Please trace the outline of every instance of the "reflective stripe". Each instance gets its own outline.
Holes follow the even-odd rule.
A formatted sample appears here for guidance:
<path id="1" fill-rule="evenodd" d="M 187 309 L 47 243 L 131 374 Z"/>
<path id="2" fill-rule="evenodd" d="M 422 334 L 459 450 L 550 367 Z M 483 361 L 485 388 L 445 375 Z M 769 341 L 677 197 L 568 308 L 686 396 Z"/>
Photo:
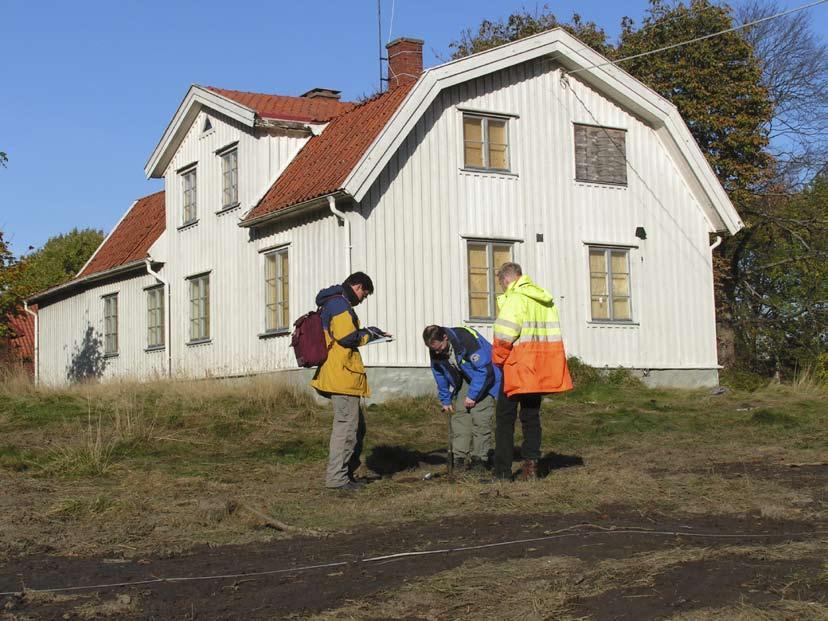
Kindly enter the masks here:
<path id="1" fill-rule="evenodd" d="M 557 321 L 523 321 L 523 328 L 535 328 L 556 329 L 560 330 L 560 323 Z"/>
<path id="2" fill-rule="evenodd" d="M 560 334 L 561 330 L 558 328 L 554 329 L 540 328 L 525 328 L 520 334 L 529 334 L 542 335 L 546 334 L 551 335 L 556 334 Z"/>
<path id="3" fill-rule="evenodd" d="M 521 326 L 520 324 L 501 318 L 497 318 L 495 322 L 495 329 L 499 326 L 516 332 L 520 330 Z"/>
<path id="4" fill-rule="evenodd" d="M 495 340 L 506 341 L 504 342 L 512 343 L 518 338 L 518 334 L 514 333 L 508 333 L 500 331 L 496 329 L 494 331 L 494 336 Z"/>
<path id="5" fill-rule="evenodd" d="M 562 336 L 559 334 L 521 334 L 521 335 L 517 342 L 518 345 L 531 342 L 562 342 Z"/>

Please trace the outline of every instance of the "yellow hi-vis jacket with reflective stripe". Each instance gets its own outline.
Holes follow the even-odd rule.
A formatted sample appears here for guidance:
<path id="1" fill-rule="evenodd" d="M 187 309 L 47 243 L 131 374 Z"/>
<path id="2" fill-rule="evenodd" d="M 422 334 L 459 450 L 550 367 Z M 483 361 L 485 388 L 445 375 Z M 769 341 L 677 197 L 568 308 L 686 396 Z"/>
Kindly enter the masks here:
<path id="1" fill-rule="evenodd" d="M 494 336 L 492 358 L 495 365 L 502 366 L 504 391 L 507 396 L 518 394 L 554 393 L 572 389 L 572 382 L 567 366 L 557 309 L 550 293 L 534 284 L 528 276 L 522 275 L 519 279 L 511 283 L 503 294 L 497 297 L 499 312 L 494 325 Z"/>

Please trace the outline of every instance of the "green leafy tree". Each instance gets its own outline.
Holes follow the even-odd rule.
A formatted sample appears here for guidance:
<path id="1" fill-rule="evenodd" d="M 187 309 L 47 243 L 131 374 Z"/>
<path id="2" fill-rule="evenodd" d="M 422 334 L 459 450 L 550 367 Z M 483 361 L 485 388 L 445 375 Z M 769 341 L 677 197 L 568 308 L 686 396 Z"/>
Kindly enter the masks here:
<path id="1" fill-rule="evenodd" d="M 1 151 L 0 152 L 0 166 L 6 167 L 8 161 L 8 157 L 6 153 Z"/>
<path id="2" fill-rule="evenodd" d="M 462 33 L 459 39 L 449 44 L 452 59 L 460 58 L 559 27 L 569 32 L 594 49 L 605 55 L 611 55 L 613 51 L 611 46 L 607 44 L 605 32 L 593 22 L 584 22 L 579 14 L 574 14 L 570 23 L 561 22 L 549 10 L 548 5 L 544 5 L 542 11 L 529 12 L 525 10 L 512 14 L 507 18 L 496 21 L 484 20 L 476 30 L 468 29 Z"/>
<path id="3" fill-rule="evenodd" d="M 3 232 L 0 230 L 0 340 L 12 335 L 12 331 L 8 325 L 8 318 L 18 313 L 21 300 L 20 283 L 20 263 L 14 256 L 5 240 Z"/>
<path id="4" fill-rule="evenodd" d="M 101 243 L 104 237 L 102 231 L 90 229 L 79 230 L 74 228 L 72 231 L 52 237 L 38 250 L 25 257 L 20 274 L 20 288 L 27 296 L 61 284 L 71 279 L 78 273 Z"/>

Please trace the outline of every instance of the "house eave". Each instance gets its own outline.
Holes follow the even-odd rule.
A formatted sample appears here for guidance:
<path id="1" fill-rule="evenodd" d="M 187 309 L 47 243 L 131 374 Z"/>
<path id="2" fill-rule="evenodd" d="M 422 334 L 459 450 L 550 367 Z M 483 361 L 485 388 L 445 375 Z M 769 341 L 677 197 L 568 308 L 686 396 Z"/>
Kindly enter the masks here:
<path id="1" fill-rule="evenodd" d="M 162 136 L 149 158 L 144 168 L 147 178 L 158 178 L 162 177 L 177 148 L 201 110 L 205 107 L 224 115 L 248 127 L 253 127 L 257 117 L 255 111 L 211 90 L 198 85 L 192 85 L 189 89 L 165 130 Z"/>
<path id="2" fill-rule="evenodd" d="M 322 206 L 327 206 L 327 200 L 329 196 L 339 199 L 349 197 L 349 195 L 341 190 L 337 190 L 308 200 L 293 204 L 270 213 L 251 219 L 246 219 L 239 222 L 238 226 L 244 228 L 256 228 L 260 226 L 266 225 L 302 211 Z"/>
<path id="3" fill-rule="evenodd" d="M 28 303 L 37 303 L 43 300 L 81 288 L 95 282 L 134 272 L 142 271 L 146 270 L 146 259 L 139 259 L 113 268 L 92 274 L 82 278 L 73 280 L 63 284 L 51 288 L 27 298 Z"/>

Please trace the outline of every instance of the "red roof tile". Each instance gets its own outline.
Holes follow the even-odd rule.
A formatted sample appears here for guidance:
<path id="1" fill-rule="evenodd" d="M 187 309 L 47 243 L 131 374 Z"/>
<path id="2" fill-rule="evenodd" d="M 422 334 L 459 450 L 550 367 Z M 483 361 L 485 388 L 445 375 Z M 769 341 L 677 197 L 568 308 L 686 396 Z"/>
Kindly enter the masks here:
<path id="1" fill-rule="evenodd" d="M 80 278 L 111 269 L 146 257 L 150 247 L 164 231 L 166 226 L 165 205 L 165 193 L 161 191 L 138 200 L 99 248 L 91 261 L 77 277 Z"/>
<path id="2" fill-rule="evenodd" d="M 9 315 L 8 320 L 8 324 L 17 335 L 9 339 L 11 350 L 19 360 L 23 362 L 34 360 L 34 319 L 30 314 L 26 313 L 21 309 L 19 314 L 15 315 Z M 33 305 L 29 307 L 36 312 L 37 306 Z"/>
<path id="3" fill-rule="evenodd" d="M 411 83 L 382 94 L 333 119 L 320 135 L 311 138 L 283 172 L 261 201 L 246 217 L 247 222 L 297 203 L 330 193 L 340 189 L 344 181 L 405 98 L 413 85 Z"/>
<path id="4" fill-rule="evenodd" d="M 262 118 L 267 118 L 311 122 L 326 122 L 335 117 L 354 108 L 356 104 L 348 102 L 341 102 L 332 98 L 318 97 L 296 97 L 255 93 L 230 90 L 208 86 L 207 89 L 252 109 Z"/>

